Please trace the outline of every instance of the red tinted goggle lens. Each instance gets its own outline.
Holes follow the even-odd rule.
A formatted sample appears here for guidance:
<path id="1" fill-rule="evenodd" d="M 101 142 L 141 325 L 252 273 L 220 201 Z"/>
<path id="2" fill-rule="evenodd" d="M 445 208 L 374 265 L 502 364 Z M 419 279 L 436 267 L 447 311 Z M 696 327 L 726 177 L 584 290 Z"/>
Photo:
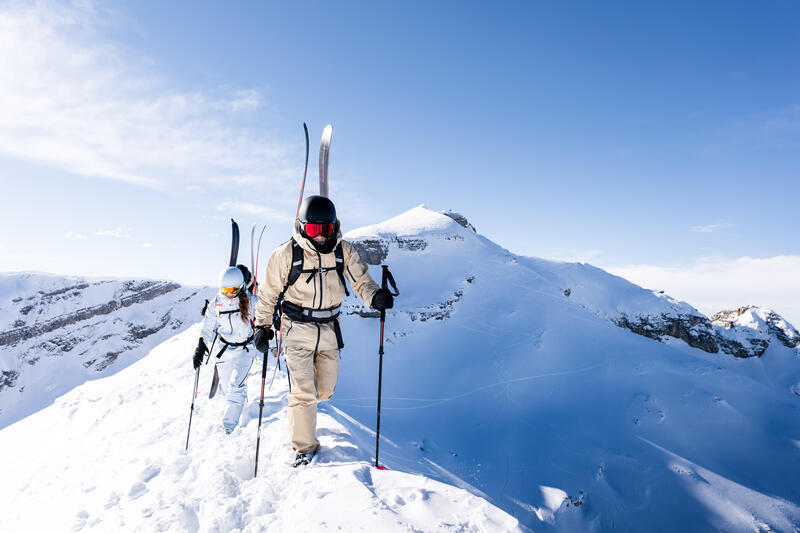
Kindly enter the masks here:
<path id="1" fill-rule="evenodd" d="M 334 224 L 330 223 L 323 224 L 309 223 L 305 223 L 305 232 L 309 237 L 313 238 L 319 235 L 323 235 L 329 237 L 333 234 Z"/>

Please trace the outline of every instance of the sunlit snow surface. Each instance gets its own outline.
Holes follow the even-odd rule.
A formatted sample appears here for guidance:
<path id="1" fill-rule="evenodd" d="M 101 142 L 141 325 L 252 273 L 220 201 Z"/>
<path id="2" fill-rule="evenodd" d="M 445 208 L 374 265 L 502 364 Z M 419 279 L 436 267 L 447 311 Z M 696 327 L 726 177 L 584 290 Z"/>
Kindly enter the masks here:
<path id="1" fill-rule="evenodd" d="M 57 400 L 55 404 L 0 432 L 0 448 L 10 461 L 3 461 L 3 482 L 0 486 L 4 512 L 0 513 L 0 531 L 324 531 L 519 531 L 516 520 L 485 501 L 461 489 L 410 473 L 377 470 L 370 465 L 370 448 L 356 445 L 374 442 L 373 436 L 328 406 L 320 415 L 318 433 L 323 449 L 314 464 L 304 469 L 292 469 L 286 417 L 287 376 L 280 372 L 266 395 L 258 477 L 253 478 L 258 407 L 254 394 L 261 386 L 260 368 L 252 373 L 247 384 L 251 395 L 239 429 L 227 436 L 220 425 L 225 405 L 221 398 L 207 399 L 212 367 L 204 367 L 194 416 L 188 454 L 184 449 L 194 375 L 189 357 L 200 329 L 195 327 L 157 347 L 148 357 L 110 378 L 86 383 Z"/>
<path id="2" fill-rule="evenodd" d="M 450 218 L 420 206 L 384 223 L 352 231 L 346 238 L 381 243 L 402 294 L 387 315 L 383 386 L 381 461 L 392 469 L 384 473 L 368 466 L 373 452 L 378 366 L 379 324 L 354 297 L 347 298 L 342 325 L 345 341 L 336 396 L 319 417 L 322 451 L 318 463 L 303 471 L 291 470 L 285 412 L 285 376 L 279 376 L 268 395 L 258 480 L 251 477 L 260 371 L 252 369 L 244 427 L 226 438 L 220 426 L 224 402 L 205 398 L 210 372 L 205 366 L 189 454 L 183 454 L 193 375 L 189 361 L 196 330 L 170 340 L 138 363 L 112 377 L 84 384 L 38 413 L 0 431 L 0 450 L 12 460 L 0 493 L 12 513 L 0 513 L 0 530 L 18 531 L 24 520 L 92 530 L 309 531 L 503 531 L 516 525 L 487 501 L 505 510 L 534 531 L 795 531 L 800 525 L 800 361 L 797 350 L 772 342 L 762 357 L 746 359 L 704 352 L 669 337 L 662 343 L 613 325 L 614 317 L 695 312 L 690 305 L 633 285 L 594 267 L 515 256 Z M 372 277 L 380 279 L 380 266 L 371 266 Z M 45 501 L 52 512 L 40 512 Z"/>
<path id="3" fill-rule="evenodd" d="M 690 305 L 641 288 L 589 265 L 563 263 L 516 256 L 443 215 L 419 207 L 389 221 L 348 233 L 346 238 L 383 239 L 389 246 L 388 262 L 401 291 L 397 307 L 388 314 L 384 371 L 382 428 L 403 450 L 388 450 L 386 461 L 410 471 L 427 458 L 473 485 L 534 530 L 589 531 L 750 531 L 766 525 L 780 531 L 800 526 L 800 454 L 794 442 L 800 438 L 800 395 L 792 392 L 790 384 L 800 382 L 800 358 L 797 351 L 773 342 L 763 357 L 743 360 L 690 348 L 680 341 L 680 349 L 634 334 L 611 323 L 621 312 L 631 316 L 697 312 Z M 376 374 L 376 324 L 351 315 L 344 320 L 345 344 L 339 389 L 333 403 L 365 424 L 373 424 Z M 403 238 L 417 234 L 428 243 L 423 249 L 405 250 Z M 566 494 L 556 506 L 554 494 Z"/>

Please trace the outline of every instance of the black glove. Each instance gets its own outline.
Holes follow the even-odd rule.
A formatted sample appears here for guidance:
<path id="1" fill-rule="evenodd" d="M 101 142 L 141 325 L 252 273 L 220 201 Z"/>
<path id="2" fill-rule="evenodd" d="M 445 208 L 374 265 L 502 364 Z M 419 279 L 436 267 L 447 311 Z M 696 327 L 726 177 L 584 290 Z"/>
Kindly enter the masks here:
<path id="1" fill-rule="evenodd" d="M 257 326 L 253 339 L 254 344 L 257 350 L 262 353 L 267 353 L 269 345 L 269 340 L 273 339 L 275 334 L 269 326 Z"/>
<path id="2" fill-rule="evenodd" d="M 208 350 L 202 338 L 202 336 L 198 341 L 198 345 L 194 353 L 193 362 L 194 369 L 197 370 L 201 366 L 203 359 L 204 355 L 208 352 Z"/>
<path id="3" fill-rule="evenodd" d="M 388 289 L 382 288 L 377 291 L 373 297 L 371 305 L 372 308 L 378 310 L 391 309 L 393 306 L 393 295 Z"/>

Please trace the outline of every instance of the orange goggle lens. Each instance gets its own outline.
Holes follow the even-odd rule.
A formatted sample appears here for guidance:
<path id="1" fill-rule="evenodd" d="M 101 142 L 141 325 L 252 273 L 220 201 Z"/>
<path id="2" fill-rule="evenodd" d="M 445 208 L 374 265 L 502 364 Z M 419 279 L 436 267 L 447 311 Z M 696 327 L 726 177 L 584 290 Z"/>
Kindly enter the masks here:
<path id="1" fill-rule="evenodd" d="M 234 295 L 238 293 L 240 289 L 239 287 L 222 287 L 221 290 L 225 295 Z"/>

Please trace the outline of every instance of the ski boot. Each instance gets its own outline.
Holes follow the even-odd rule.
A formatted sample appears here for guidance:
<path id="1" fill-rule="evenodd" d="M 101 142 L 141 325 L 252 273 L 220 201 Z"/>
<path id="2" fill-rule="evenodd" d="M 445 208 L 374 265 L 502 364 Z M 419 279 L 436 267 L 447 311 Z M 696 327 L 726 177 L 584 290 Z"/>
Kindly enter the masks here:
<path id="1" fill-rule="evenodd" d="M 297 468 L 298 467 L 308 465 L 312 461 L 316 454 L 316 452 L 307 452 L 305 453 L 297 453 L 295 459 L 293 463 L 293 467 Z"/>

